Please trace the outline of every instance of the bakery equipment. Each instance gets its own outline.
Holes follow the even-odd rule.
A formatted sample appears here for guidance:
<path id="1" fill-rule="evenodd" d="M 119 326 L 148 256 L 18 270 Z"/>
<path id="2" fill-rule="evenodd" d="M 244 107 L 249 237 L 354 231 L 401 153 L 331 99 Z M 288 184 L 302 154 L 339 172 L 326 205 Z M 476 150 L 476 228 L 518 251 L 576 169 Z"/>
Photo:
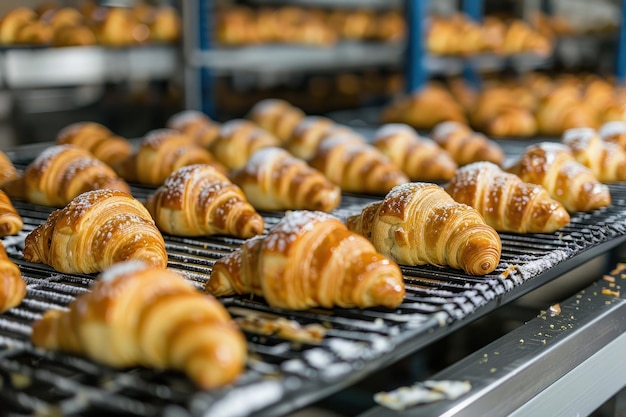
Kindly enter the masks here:
<path id="1" fill-rule="evenodd" d="M 23 236 L 46 219 L 52 209 L 20 202 L 14 203 L 25 221 L 25 229 L 20 235 L 3 239 L 9 254 L 20 267 L 30 290 L 22 305 L 0 316 L 0 403 L 12 414 L 74 414 L 204 416 L 282 415 L 336 392 L 451 333 L 460 328 L 617 246 L 626 240 L 626 184 L 615 184 L 610 186 L 614 204 L 598 211 L 573 215 L 570 225 L 553 235 L 524 235 L 502 234 L 503 250 L 500 266 L 486 277 L 472 277 L 455 270 L 432 267 L 403 267 L 408 290 L 405 302 L 397 310 L 376 309 L 315 309 L 293 312 L 268 307 L 260 298 L 229 297 L 222 300 L 234 317 L 272 321 L 282 317 L 294 327 L 321 324 L 324 336 L 299 339 L 247 331 L 250 359 L 246 371 L 234 386 L 214 391 L 199 391 L 181 374 L 173 372 L 156 372 L 146 369 L 113 370 L 82 358 L 34 349 L 29 343 L 30 323 L 48 308 L 62 308 L 76 295 L 86 292 L 94 276 L 61 274 L 44 265 L 27 263 L 21 256 Z M 200 287 L 207 280 L 213 261 L 236 247 L 242 240 L 227 237 L 204 238 L 165 237 L 170 267 L 184 271 L 190 280 Z M 341 207 L 334 212 L 341 219 L 353 214 L 374 198 L 345 194 Z M 18 164 L 37 153 L 37 147 L 27 147 L 10 155 Z M 276 223 L 282 213 L 264 212 L 267 228 Z M 133 185 L 133 194 L 143 200 L 152 189 Z"/>

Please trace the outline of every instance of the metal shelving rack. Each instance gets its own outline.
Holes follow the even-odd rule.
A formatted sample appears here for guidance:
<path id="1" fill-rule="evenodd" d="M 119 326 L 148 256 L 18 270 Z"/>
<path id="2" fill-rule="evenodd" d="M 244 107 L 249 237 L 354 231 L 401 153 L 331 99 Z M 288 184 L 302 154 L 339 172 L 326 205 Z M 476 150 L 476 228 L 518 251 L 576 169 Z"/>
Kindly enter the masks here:
<path id="1" fill-rule="evenodd" d="M 214 43 L 211 35 L 214 15 L 213 0 L 191 0 L 184 3 L 183 10 L 185 25 L 186 100 L 186 107 L 201 110 L 210 115 L 214 115 L 212 76 L 243 72 L 259 74 L 268 72 L 313 71 L 336 69 L 378 67 L 404 67 L 406 91 L 413 92 L 420 89 L 431 75 L 464 75 L 474 85 L 480 83 L 476 71 L 509 68 L 524 70 L 547 66 L 551 61 L 529 54 L 508 57 L 491 54 L 485 54 L 469 57 L 438 56 L 427 53 L 424 47 L 429 0 L 398 0 L 390 2 L 379 0 L 346 0 L 320 3 L 303 0 L 297 1 L 296 5 L 308 5 L 342 7 L 366 6 L 373 8 L 405 7 L 408 32 L 406 41 L 398 44 L 362 42 L 339 42 L 335 47 L 306 47 L 294 45 L 266 45 L 232 48 L 222 47 Z M 462 11 L 475 20 L 481 20 L 483 0 L 466 0 L 462 2 Z M 256 0 L 261 4 L 273 4 L 276 0 Z"/>

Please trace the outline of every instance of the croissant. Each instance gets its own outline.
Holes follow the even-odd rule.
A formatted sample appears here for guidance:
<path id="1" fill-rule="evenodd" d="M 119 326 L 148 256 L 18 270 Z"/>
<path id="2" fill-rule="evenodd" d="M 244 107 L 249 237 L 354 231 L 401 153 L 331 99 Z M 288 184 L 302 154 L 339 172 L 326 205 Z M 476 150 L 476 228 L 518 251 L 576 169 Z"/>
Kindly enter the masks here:
<path id="1" fill-rule="evenodd" d="M 23 254 L 25 260 L 49 265 L 58 271 L 66 273 L 92 273 L 102 271 L 115 263 L 133 259 L 141 260 L 156 267 L 166 268 L 167 258 L 164 240 L 148 211 L 143 204 L 128 194 L 117 190 L 96 190 L 84 193 L 73 199 L 67 206 L 51 213 L 45 222 L 26 236 Z"/>
<path id="2" fill-rule="evenodd" d="M 486 223 L 497 231 L 519 233 L 552 233 L 568 224 L 570 220 L 569 213 L 559 202 L 551 198 L 548 193 L 542 186 L 524 182 L 514 174 L 506 173 L 496 165 L 489 162 L 478 162 L 461 167 L 450 181 L 444 188 L 456 201 L 473 207 L 482 215 Z"/>
<path id="3" fill-rule="evenodd" d="M 0 190 L 0 236 L 15 235 L 23 228 L 23 220 L 11 202 L 6 193 Z"/>
<path id="4" fill-rule="evenodd" d="M 284 100 L 278 99 L 266 99 L 255 104 L 251 109 L 247 117 L 262 128 L 272 133 L 283 143 L 290 139 L 296 126 L 305 116 L 303 111 Z"/>
<path id="5" fill-rule="evenodd" d="M 264 229 L 264 220 L 248 202 L 242 190 L 231 182 L 226 176 L 210 165 L 197 164 L 180 168 L 170 175 L 162 186 L 149 196 L 146 202 L 146 206 L 151 214 L 160 230 L 170 234 L 184 236 L 196 236 L 220 234 L 246 238 L 262 233 Z"/>
<path id="6" fill-rule="evenodd" d="M 496 115 L 486 121 L 484 128 L 485 133 L 491 136 L 500 137 L 525 137 L 534 136 L 537 132 L 537 123 L 531 110 L 515 106 L 506 106 L 499 111 Z"/>
<path id="7" fill-rule="evenodd" d="M 323 141 L 313 159 L 309 163 L 314 168 L 320 171 L 331 181 L 340 186 L 342 190 L 348 192 L 374 194 L 384 194 L 396 185 L 408 182 L 408 177 L 385 156 L 371 145 L 347 140 L 343 137 L 339 136 Z"/>
<path id="8" fill-rule="evenodd" d="M 404 97 L 384 108 L 381 117 L 383 123 L 405 123 L 416 129 L 429 129 L 438 124 L 445 121 L 455 121 L 461 123 L 467 123 L 467 119 L 465 115 L 464 110 L 451 93 L 444 87 L 437 84 L 431 83 L 412 95 Z"/>
<path id="9" fill-rule="evenodd" d="M 103 162 L 94 157 L 89 151 L 72 145 L 55 145 L 46 149 L 32 162 L 28 165 L 22 176 L 3 185 L 4 191 L 11 197 L 25 200 L 37 204 L 54 207 L 60 207 L 70 202 L 73 198 L 86 191 L 100 189 L 113 189 L 130 193 L 130 189 L 127 183 L 117 175 L 113 169 Z"/>
<path id="10" fill-rule="evenodd" d="M 618 144 L 622 149 L 626 150 L 626 122 L 620 121 L 614 121 L 605 123 L 599 128 L 598 133 L 601 139 L 607 142 Z"/>
<path id="11" fill-rule="evenodd" d="M 312 168 L 303 160 L 293 156 L 285 150 L 277 147 L 262 148 L 254 153 L 246 165 L 232 175 L 233 182 L 241 187 L 251 204 L 259 210 L 296 210 L 300 209 L 317 210 L 329 212 L 338 207 L 341 199 L 341 191 L 340 187 L 332 183 L 320 172 Z"/>
<path id="12" fill-rule="evenodd" d="M 172 129 L 157 129 L 147 133 L 144 137 L 137 152 L 120 164 L 119 172 L 121 176 L 129 181 L 154 186 L 161 185 L 170 174 L 180 167 L 196 164 L 207 164 L 215 166 L 219 170 L 225 171 L 207 150 L 195 144 L 193 139 Z"/>
<path id="13" fill-rule="evenodd" d="M 221 258 L 214 264 L 210 278 L 206 285 L 206 291 L 217 296 L 250 293 L 263 296 L 271 306 L 293 310 L 306 309 L 318 306 L 329 308 L 334 306 L 367 308 L 373 306 L 382 306 L 394 308 L 402 302 L 405 292 L 401 271 L 396 264 L 378 253 L 367 239 L 350 232 L 340 220 L 328 214 L 317 211 L 293 211 L 287 213 L 265 236 L 249 239 L 240 248 Z"/>
<path id="14" fill-rule="evenodd" d="M 89 292 L 82 294 L 70 303 L 67 311 L 53 309 L 46 311 L 42 317 L 33 324 L 32 341 L 35 346 L 51 350 L 59 350 L 86 356 L 98 362 L 114 367 L 144 366 L 159 369 L 174 369 L 183 371 L 201 388 L 215 388 L 233 382 L 243 370 L 247 353 L 246 341 L 241 332 L 232 322 L 228 312 L 215 298 L 199 292 L 177 272 L 167 269 L 157 269 L 139 261 L 129 261 L 108 268 L 100 277 Z"/>
<path id="15" fill-rule="evenodd" d="M 287 150 L 296 157 L 306 160 L 310 160 L 315 154 L 324 137 L 328 135 L 329 131 L 335 127 L 334 122 L 326 117 L 316 116 L 308 116 L 304 118 L 294 127 L 292 135 L 288 141 L 284 145 Z"/>
<path id="16" fill-rule="evenodd" d="M 372 144 L 385 155 L 405 173 L 411 181 L 445 181 L 451 179 L 458 166 L 449 154 L 430 139 L 421 137 L 410 126 L 403 124 L 386 124 L 377 130 Z"/>
<path id="17" fill-rule="evenodd" d="M 56 141 L 57 144 L 72 144 L 87 150 L 93 154 L 98 159 L 104 162 L 110 166 L 114 167 L 121 161 L 129 157 L 133 150 L 131 143 L 124 138 L 115 135 L 107 128 L 99 123 L 91 122 L 79 122 L 70 125 L 61 130 L 57 136 Z"/>
<path id="18" fill-rule="evenodd" d="M 220 135 L 213 143 L 210 148 L 215 158 L 229 170 L 235 170 L 243 167 L 254 152 L 264 147 L 275 146 L 279 146 L 279 140 L 270 133 L 260 128 L 250 121 L 242 119 L 234 119 L 223 124 L 220 130 Z"/>
<path id="19" fill-rule="evenodd" d="M 7 182 L 15 179 L 19 176 L 17 171 L 15 167 L 11 161 L 8 157 L 4 152 L 0 151 L 0 186 Z"/>
<path id="20" fill-rule="evenodd" d="M 519 176 L 523 181 L 541 185 L 547 190 L 552 198 L 560 202 L 569 212 L 588 211 L 607 206 L 611 203 L 611 196 L 608 188 L 597 180 L 590 169 L 576 161 L 569 147 L 563 144 L 544 142 L 535 145 L 529 146 L 518 160 L 506 170 Z"/>
<path id="21" fill-rule="evenodd" d="M 382 201 L 371 203 L 364 207 L 361 213 L 347 218 L 348 229 L 367 237 L 378 251 L 401 264 L 412 265 L 422 265 L 427 264 L 450 267 L 463 270 L 469 275 L 485 275 L 495 270 L 499 263 L 501 252 L 501 242 L 497 233 L 492 227 L 487 225 L 478 211 L 471 207 L 454 201 L 444 189 L 434 184 L 424 183 L 407 183 L 393 188 Z"/>
<path id="22" fill-rule="evenodd" d="M 462 166 L 473 162 L 486 161 L 500 165 L 504 160 L 504 153 L 501 147 L 495 142 L 480 133 L 474 132 L 466 125 L 448 120 L 435 126 L 431 134 L 433 139 L 444 149 L 449 152 L 452 157 L 459 166 Z"/>
<path id="23" fill-rule="evenodd" d="M 213 121 L 205 114 L 199 111 L 193 110 L 184 110 L 171 116 L 166 123 L 166 127 L 172 129 L 176 130 L 195 139 L 195 143 L 202 147 L 207 148 L 216 140 L 219 135 L 220 127 L 218 123 Z"/>
<path id="24" fill-rule="evenodd" d="M 577 128 L 566 130 L 563 134 L 561 142 L 569 147 L 577 161 L 591 169 L 596 178 L 601 182 L 609 182 L 622 181 L 626 180 L 626 152 L 616 144 L 603 141 L 594 129 L 590 128 Z"/>
<path id="25" fill-rule="evenodd" d="M 14 262 L 9 259 L 4 246 L 0 240 L 0 313 L 12 308 L 20 304 L 26 294 L 26 282 L 22 279 L 20 269 Z"/>

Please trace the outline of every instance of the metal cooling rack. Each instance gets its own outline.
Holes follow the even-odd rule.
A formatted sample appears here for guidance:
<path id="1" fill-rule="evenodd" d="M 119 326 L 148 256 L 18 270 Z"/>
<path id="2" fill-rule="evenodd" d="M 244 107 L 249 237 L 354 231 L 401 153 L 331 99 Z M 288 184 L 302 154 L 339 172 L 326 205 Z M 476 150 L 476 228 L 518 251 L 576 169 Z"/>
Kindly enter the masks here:
<path id="1" fill-rule="evenodd" d="M 25 220 L 25 229 L 19 235 L 3 239 L 9 255 L 19 266 L 28 285 L 28 294 L 22 304 L 0 316 L 0 404 L 8 415 L 85 415 L 206 416 L 282 415 L 322 398 L 347 386 L 450 333 L 457 328 L 534 289 L 623 242 L 626 230 L 626 184 L 610 185 L 613 201 L 612 206 L 592 212 L 574 215 L 570 224 L 557 233 L 524 235 L 500 234 L 503 245 L 501 262 L 495 272 L 484 277 L 472 277 L 451 269 L 432 267 L 403 267 L 407 290 L 406 300 L 396 309 L 316 309 L 294 312 L 271 308 L 261 298 L 229 297 L 221 300 L 234 317 L 288 318 L 302 325 L 320 324 L 328 330 L 321 342 L 297 342 L 276 336 L 246 332 L 250 357 L 245 372 L 234 385 L 214 391 L 198 391 L 184 375 L 176 372 L 158 372 L 141 368 L 114 370 L 79 357 L 35 349 L 30 343 L 31 323 L 49 308 L 64 308 L 74 297 L 87 291 L 96 276 L 60 274 L 47 266 L 24 261 L 21 252 L 25 235 L 48 217 L 50 208 L 15 201 L 16 207 Z M 182 271 L 200 288 L 208 279 L 214 261 L 240 244 L 241 240 L 227 237 L 187 238 L 165 236 L 170 267 Z M 357 212 L 373 198 L 346 195 L 335 214 L 342 219 Z M 270 227 L 280 219 L 282 213 L 265 212 L 266 226 Z M 134 186 L 133 195 L 143 200 L 152 189 Z"/>

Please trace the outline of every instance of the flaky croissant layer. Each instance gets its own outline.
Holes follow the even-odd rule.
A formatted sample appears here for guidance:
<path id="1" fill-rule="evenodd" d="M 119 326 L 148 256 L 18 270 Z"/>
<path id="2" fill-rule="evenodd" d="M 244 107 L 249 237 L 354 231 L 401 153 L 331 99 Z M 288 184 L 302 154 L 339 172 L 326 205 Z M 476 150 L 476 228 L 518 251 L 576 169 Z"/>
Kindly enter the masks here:
<path id="1" fill-rule="evenodd" d="M 341 221 L 326 213 L 315 211 L 294 211 L 286 214 L 284 218 L 269 231 L 267 236 L 254 238 L 246 242 L 243 246 L 216 262 L 205 291 L 218 296 L 237 293 L 242 294 L 250 293 L 262 295 L 271 306 L 288 309 L 305 309 L 317 306 L 330 308 L 334 306 L 367 308 L 373 306 L 395 307 L 402 302 L 405 292 L 401 271 L 395 263 L 377 252 L 368 240 L 349 231 Z"/>
<path id="2" fill-rule="evenodd" d="M 146 205 L 160 230 L 166 233 L 184 236 L 196 236 L 222 234 L 244 238 L 248 238 L 262 233 L 264 229 L 264 220 L 248 202 L 242 190 L 214 167 L 206 164 L 197 164 L 179 168 L 167 178 L 164 184 L 148 197 Z"/>
<path id="3" fill-rule="evenodd" d="M 69 311 L 49 310 L 33 325 L 32 342 L 37 346 L 52 350 L 58 350 L 84 355 L 98 362 L 115 367 L 144 366 L 159 369 L 174 369 L 184 371 L 200 388 L 214 388 L 233 382 L 244 368 L 246 356 L 246 341 L 239 329 L 234 326 L 226 309 L 211 296 L 200 293 L 180 275 L 172 270 L 155 268 L 139 261 L 132 261 L 117 264 L 105 270 L 90 291 L 76 298 L 69 306 Z"/>
<path id="4" fill-rule="evenodd" d="M 75 198 L 65 207 L 51 213 L 46 222 L 35 229 L 26 237 L 23 254 L 27 261 L 44 263 L 63 273 L 90 273 L 102 271 L 115 263 L 132 259 L 141 260 L 153 266 L 164 268 L 167 264 L 167 255 L 163 238 L 143 204 L 124 192 L 112 190 L 97 190 L 84 193 Z"/>
<path id="5" fill-rule="evenodd" d="M 382 201 L 369 204 L 357 215 L 349 217 L 347 221 L 348 228 L 368 238 L 380 253 L 389 256 L 401 264 L 412 265 L 421 265 L 428 264 L 462 269 L 467 273 L 473 275 L 484 275 L 495 270 L 499 262 L 501 251 L 501 241 L 496 231 L 485 223 L 481 215 L 474 208 L 456 202 L 438 185 L 426 183 L 408 183 L 394 187 Z"/>
<path id="6" fill-rule="evenodd" d="M 569 223 L 570 217 L 566 209 L 557 201 L 551 198 L 546 190 L 540 185 L 524 182 L 514 174 L 507 173 L 494 164 L 487 162 L 477 162 L 458 169 L 455 175 L 445 187 L 446 191 L 458 202 L 474 207 L 484 218 L 489 225 L 500 231 L 519 233 L 552 233 Z"/>

